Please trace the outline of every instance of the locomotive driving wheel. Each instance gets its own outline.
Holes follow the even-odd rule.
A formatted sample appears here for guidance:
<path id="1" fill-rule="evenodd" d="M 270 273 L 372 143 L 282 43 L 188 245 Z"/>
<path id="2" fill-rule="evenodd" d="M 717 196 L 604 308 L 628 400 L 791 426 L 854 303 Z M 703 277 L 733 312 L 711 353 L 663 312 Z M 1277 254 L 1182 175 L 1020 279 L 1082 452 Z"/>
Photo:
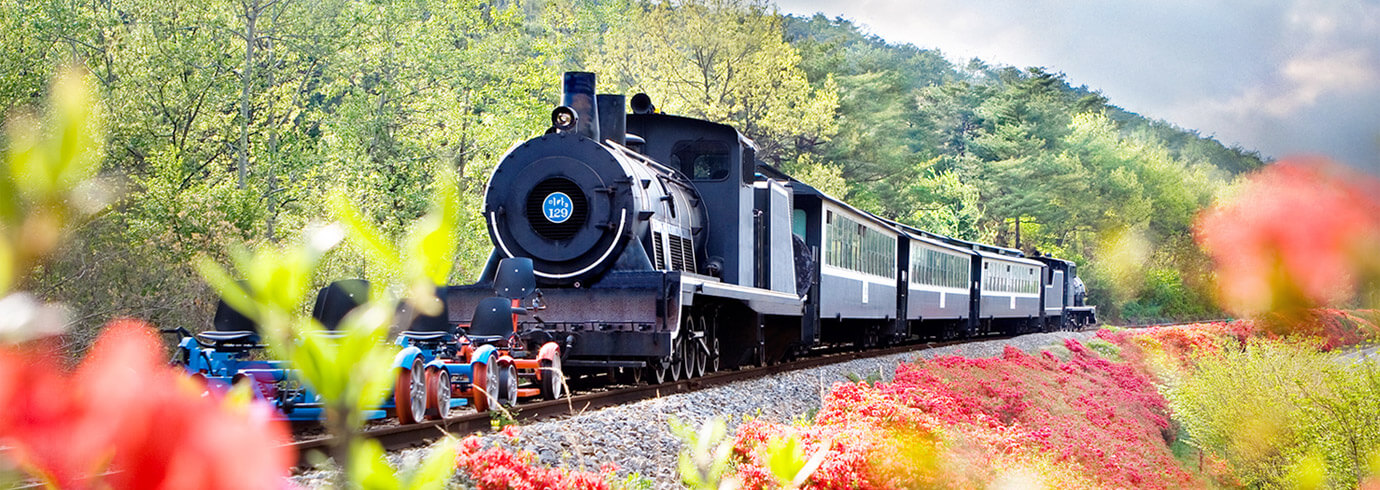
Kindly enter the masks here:
<path id="1" fill-rule="evenodd" d="M 651 360 L 646 368 L 647 378 L 650 384 L 661 384 L 666 381 L 670 364 L 669 358 Z"/>
<path id="2" fill-rule="evenodd" d="M 671 381 L 679 381 L 683 375 L 684 353 L 683 347 L 684 343 L 684 336 L 683 334 L 677 339 L 671 342 L 672 350 L 671 360 L 668 367 L 668 376 Z"/>
<path id="3" fill-rule="evenodd" d="M 682 374 L 685 379 L 691 379 L 695 377 L 695 366 L 698 355 L 697 356 L 696 340 L 691 332 L 688 331 L 683 334 L 681 344 L 682 360 L 681 364 L 682 370 Z"/>
<path id="4" fill-rule="evenodd" d="M 709 350 L 709 338 L 710 334 L 707 325 L 707 320 L 702 316 L 696 318 L 696 324 L 698 328 L 698 334 L 692 339 L 693 367 L 693 375 L 696 377 L 704 376 L 707 372 L 708 363 L 711 354 Z"/>
<path id="5" fill-rule="evenodd" d="M 711 340 L 709 344 L 711 348 L 708 354 L 708 361 L 706 369 L 710 372 L 716 372 L 720 370 L 720 344 L 718 338 L 714 336 Z"/>
<path id="6" fill-rule="evenodd" d="M 607 374 L 610 382 L 614 384 L 633 385 L 637 385 L 641 383 L 645 375 L 646 368 L 617 367 L 613 368 L 609 368 Z"/>

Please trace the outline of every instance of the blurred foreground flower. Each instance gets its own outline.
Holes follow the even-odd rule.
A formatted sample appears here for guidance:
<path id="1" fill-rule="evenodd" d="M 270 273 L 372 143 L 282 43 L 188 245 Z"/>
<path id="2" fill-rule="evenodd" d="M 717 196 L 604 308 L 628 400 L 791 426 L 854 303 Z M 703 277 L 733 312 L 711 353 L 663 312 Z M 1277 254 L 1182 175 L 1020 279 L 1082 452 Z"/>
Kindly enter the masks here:
<path id="1" fill-rule="evenodd" d="M 273 421 L 267 407 L 202 395 L 204 390 L 171 368 L 161 356 L 162 347 L 152 330 L 140 321 L 124 320 L 110 323 L 82 365 L 72 373 L 63 372 L 58 357 L 35 348 L 0 347 L 0 416 L 0 447 L 8 447 L 0 456 L 24 471 L 23 477 L 40 479 L 47 486 L 59 488 L 282 488 L 283 478 L 296 456 L 282 445 L 290 439 L 286 425 Z"/>
<path id="2" fill-rule="evenodd" d="M 1348 306 L 1360 295 L 1373 294 L 1380 279 L 1380 181 L 1321 159 L 1294 159 L 1273 164 L 1256 173 L 1236 189 L 1236 194 L 1201 215 L 1196 226 L 1197 240 L 1216 263 L 1221 301 L 1232 312 L 1250 315 L 1274 312 L 1293 317 L 1318 306 Z"/>

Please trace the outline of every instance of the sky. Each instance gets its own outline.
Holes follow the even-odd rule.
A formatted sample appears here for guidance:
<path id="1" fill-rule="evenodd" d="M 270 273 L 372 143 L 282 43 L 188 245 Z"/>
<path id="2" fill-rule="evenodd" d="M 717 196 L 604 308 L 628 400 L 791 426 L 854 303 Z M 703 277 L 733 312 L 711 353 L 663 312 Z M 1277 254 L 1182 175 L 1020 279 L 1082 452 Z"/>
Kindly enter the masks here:
<path id="1" fill-rule="evenodd" d="M 1380 175 L 1380 0 L 852 0 L 845 2 L 818 0 L 776 0 L 781 13 L 847 18 L 888 42 L 938 50 L 952 61 L 963 62 L 975 57 L 991 65 L 1040 66 L 1066 75 L 1069 83 L 1098 90 L 1115 105 L 1145 116 L 1166 121 L 1279 160 L 1294 155 L 1322 155 Z"/>

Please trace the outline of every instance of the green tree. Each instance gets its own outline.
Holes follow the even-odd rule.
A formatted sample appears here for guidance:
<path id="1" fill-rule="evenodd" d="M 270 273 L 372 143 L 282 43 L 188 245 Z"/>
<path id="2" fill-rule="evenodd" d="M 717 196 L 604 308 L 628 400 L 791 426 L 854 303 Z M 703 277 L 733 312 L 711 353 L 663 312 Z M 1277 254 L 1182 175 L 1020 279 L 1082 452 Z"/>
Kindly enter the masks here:
<path id="1" fill-rule="evenodd" d="M 601 50 L 591 54 L 586 61 L 587 68 L 599 74 L 605 86 L 614 91 L 649 93 L 661 110 L 731 124 L 759 144 L 758 157 L 778 165 L 827 140 L 835 131 L 835 111 L 838 105 L 837 88 L 830 79 L 813 89 L 800 67 L 800 54 L 784 40 L 781 19 L 767 3 L 754 0 L 692 0 L 674 3 L 664 2 L 632 10 L 631 18 L 607 33 Z"/>

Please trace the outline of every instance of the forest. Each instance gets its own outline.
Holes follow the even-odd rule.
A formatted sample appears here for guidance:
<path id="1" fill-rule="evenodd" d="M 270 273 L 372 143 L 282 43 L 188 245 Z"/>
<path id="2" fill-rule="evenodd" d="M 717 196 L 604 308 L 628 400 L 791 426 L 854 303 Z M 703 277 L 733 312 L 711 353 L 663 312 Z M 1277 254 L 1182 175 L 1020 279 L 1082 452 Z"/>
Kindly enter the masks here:
<path id="1" fill-rule="evenodd" d="M 224 262 L 231 245 L 292 241 L 313 224 L 328 219 L 331 195 L 348 195 L 383 232 L 398 236 L 423 213 L 441 172 L 452 168 L 460 182 L 460 257 L 450 273 L 451 283 L 471 282 L 491 249 L 478 208 L 488 174 L 507 148 L 546 129 L 549 112 L 559 99 L 561 71 L 594 71 L 604 93 L 650 93 L 660 110 L 732 123 L 758 144 L 761 159 L 865 210 L 939 233 L 1075 260 L 1104 318 L 1119 322 L 1216 317 L 1206 256 L 1194 243 L 1193 218 L 1243 175 L 1268 163 L 1268 158 L 1164 121 L 1150 120 L 1113 104 L 1093 88 L 1072 85 L 1062 73 L 949 59 L 938 49 L 887 42 L 844 18 L 784 16 L 764 0 L 694 0 L 654 3 L 626 0 L 481 1 L 477 0 L 210 0 L 195 3 L 166 0 L 0 0 L 0 112 L 6 121 L 37 109 L 54 75 L 72 64 L 84 67 L 103 106 L 101 172 L 92 200 L 107 203 L 61 244 L 60 253 L 23 279 L 18 287 L 72 307 L 70 345 L 80 350 L 94 337 L 94 326 L 124 315 L 195 329 L 209 325 L 216 298 L 191 265 L 198 256 Z M 346 246 L 325 257 L 318 281 L 371 275 L 363 251 Z"/>

